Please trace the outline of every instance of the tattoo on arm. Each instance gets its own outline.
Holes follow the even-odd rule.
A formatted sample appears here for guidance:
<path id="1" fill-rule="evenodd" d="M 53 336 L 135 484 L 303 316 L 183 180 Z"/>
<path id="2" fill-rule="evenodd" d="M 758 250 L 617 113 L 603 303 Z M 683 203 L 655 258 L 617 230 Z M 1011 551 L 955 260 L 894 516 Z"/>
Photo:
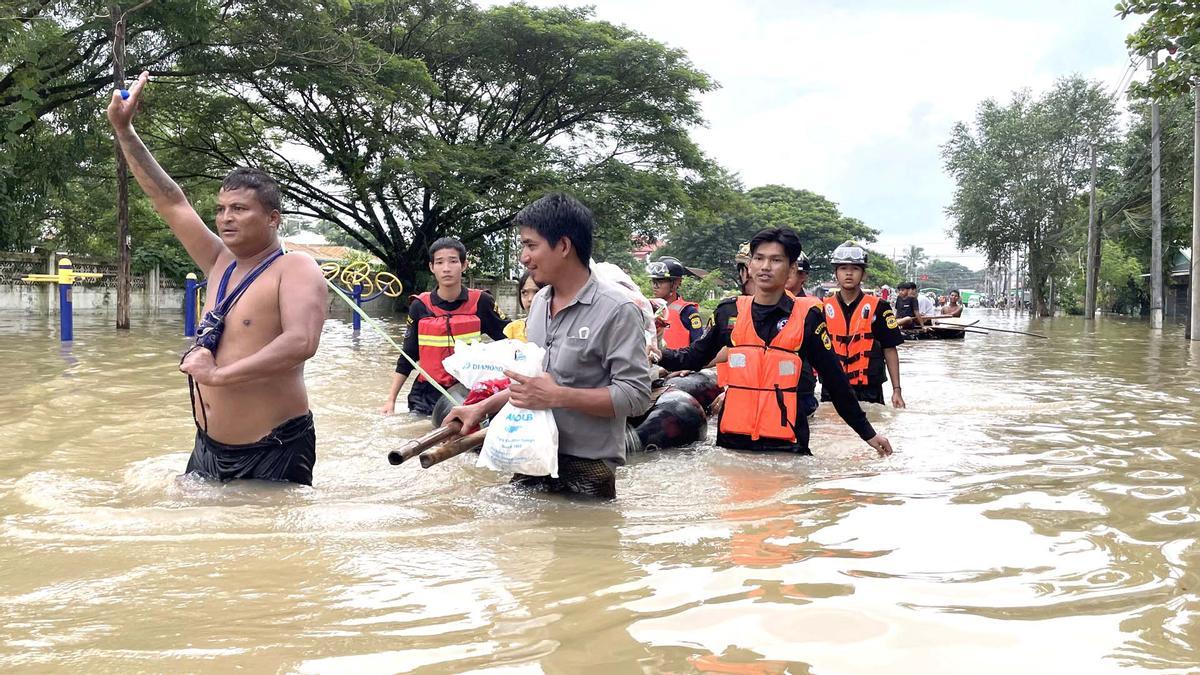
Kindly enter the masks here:
<path id="1" fill-rule="evenodd" d="M 119 136 L 122 149 L 139 184 L 153 201 L 163 200 L 168 202 L 185 201 L 186 197 L 180 188 L 155 159 L 138 135 L 130 129 Z"/>

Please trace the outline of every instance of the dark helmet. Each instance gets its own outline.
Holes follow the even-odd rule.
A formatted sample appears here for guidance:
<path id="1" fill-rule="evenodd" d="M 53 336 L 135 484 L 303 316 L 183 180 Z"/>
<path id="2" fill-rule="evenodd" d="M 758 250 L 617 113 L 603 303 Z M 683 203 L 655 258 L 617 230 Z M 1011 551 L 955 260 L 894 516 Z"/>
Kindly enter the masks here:
<path id="1" fill-rule="evenodd" d="M 811 271 L 811 263 L 807 256 L 802 251 L 798 257 L 796 262 L 796 266 L 799 271 L 807 273 Z"/>
<path id="2" fill-rule="evenodd" d="M 835 249 L 831 257 L 831 265 L 835 268 L 840 265 L 847 264 L 858 265 L 866 269 L 868 264 L 868 254 L 865 248 L 852 240 L 848 240 Z"/>
<path id="3" fill-rule="evenodd" d="M 647 274 L 654 280 L 663 279 L 676 279 L 681 278 L 690 272 L 676 258 L 669 256 L 663 256 L 657 260 L 647 264 L 646 269 Z"/>

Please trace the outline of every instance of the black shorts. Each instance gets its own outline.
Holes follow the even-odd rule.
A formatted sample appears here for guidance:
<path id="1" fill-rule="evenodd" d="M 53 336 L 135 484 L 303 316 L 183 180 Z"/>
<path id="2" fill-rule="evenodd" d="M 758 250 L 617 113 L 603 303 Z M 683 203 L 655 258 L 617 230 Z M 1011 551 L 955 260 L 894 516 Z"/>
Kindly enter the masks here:
<path id="1" fill-rule="evenodd" d="M 407 402 L 409 412 L 424 415 L 431 415 L 438 401 L 443 396 L 428 381 L 418 380 L 413 383 L 408 395 Z"/>
<path id="2" fill-rule="evenodd" d="M 531 476 L 515 473 L 510 482 L 515 485 L 550 493 L 561 493 L 582 495 L 607 500 L 615 499 L 615 472 L 604 460 L 579 458 L 574 456 L 559 454 L 559 476 L 555 478 L 548 476 Z"/>
<path id="3" fill-rule="evenodd" d="M 215 441 L 198 429 L 194 447 L 185 472 L 225 482 L 236 479 L 254 479 L 274 481 L 285 481 L 312 486 L 312 474 L 315 463 L 315 431 L 312 414 L 310 412 L 286 421 L 273 429 L 266 437 L 254 443 L 231 445 Z"/>

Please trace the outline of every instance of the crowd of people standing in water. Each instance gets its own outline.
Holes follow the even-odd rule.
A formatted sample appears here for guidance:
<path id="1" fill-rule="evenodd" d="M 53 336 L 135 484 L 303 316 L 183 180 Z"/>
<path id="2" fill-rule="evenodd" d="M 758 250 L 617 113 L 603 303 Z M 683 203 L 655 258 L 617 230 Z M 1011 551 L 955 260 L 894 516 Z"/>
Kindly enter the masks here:
<path id="1" fill-rule="evenodd" d="M 432 414 L 447 393 L 461 401 L 467 392 L 441 364 L 460 340 L 517 338 L 545 349 L 544 373 L 532 378 L 508 372 L 509 387 L 481 401 L 444 410 L 444 422 L 473 428 L 509 401 L 522 409 L 551 411 L 559 431 L 559 476 L 513 476 L 514 483 L 545 491 L 615 498 L 615 471 L 634 444 L 659 445 L 662 435 L 644 428 L 666 402 L 681 406 L 673 419 L 688 428 L 676 438 L 704 438 L 708 414 L 717 416 L 715 445 L 740 451 L 812 453 L 809 418 L 825 400 L 859 437 L 882 456 L 892 454 L 891 442 L 872 427 L 862 402 L 905 408 L 898 351 L 903 327 L 922 324 L 935 313 L 922 308 L 913 284 L 902 284 L 894 301 L 865 291 L 870 256 L 864 247 L 849 240 L 832 252 L 833 291 L 821 299 L 805 292 L 811 266 L 796 232 L 787 227 L 759 230 L 734 256 L 740 293 L 720 301 L 707 323 L 695 303 L 679 296 L 683 278 L 704 273 L 667 256 L 646 265 L 658 314 L 651 319 L 627 289 L 595 273 L 591 261 L 594 226 L 591 210 L 571 196 L 557 191 L 534 201 L 515 216 L 521 247 L 520 305 L 526 317 L 509 321 L 488 293 L 463 284 L 470 257 L 463 243 L 448 237 L 433 242 L 427 253 L 436 288 L 412 297 L 403 347 L 381 412 L 391 415 L 403 387 L 416 371 L 406 402 L 409 413 Z M 280 190 L 270 175 L 248 168 L 229 173 L 217 195 L 216 235 L 207 228 L 180 189 L 154 159 L 133 128 L 133 119 L 148 76 L 144 72 L 125 97 L 114 94 L 107 114 L 138 183 L 206 276 L 221 283 L 208 297 L 198 340 L 178 366 L 189 378 L 197 433 L 187 472 L 222 481 L 251 478 L 312 484 L 316 432 L 303 379 L 303 363 L 315 354 L 328 303 L 323 278 L 312 258 L 280 254 Z M 961 315 L 962 304 L 953 292 L 938 316 Z"/>

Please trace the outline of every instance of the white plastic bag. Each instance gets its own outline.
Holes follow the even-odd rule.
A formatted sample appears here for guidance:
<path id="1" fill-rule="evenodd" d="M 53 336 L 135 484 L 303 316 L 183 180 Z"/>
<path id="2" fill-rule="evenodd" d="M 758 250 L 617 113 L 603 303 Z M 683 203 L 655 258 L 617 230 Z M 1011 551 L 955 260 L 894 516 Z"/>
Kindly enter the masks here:
<path id="1" fill-rule="evenodd" d="M 629 275 L 616 265 L 606 262 L 598 263 L 591 261 L 590 270 L 600 278 L 615 285 L 635 304 L 642 313 L 643 321 L 643 328 L 648 346 L 657 346 L 657 331 L 655 325 L 654 318 L 656 311 L 651 302 L 641 292 L 639 288 Z"/>
<path id="2" fill-rule="evenodd" d="M 443 360 L 443 367 L 457 380 L 470 389 L 481 381 L 505 378 L 503 371 L 514 365 L 515 349 L 524 343 L 516 340 L 506 339 L 493 342 L 471 342 L 455 341 L 455 352 Z"/>
<path id="3" fill-rule="evenodd" d="M 558 430 L 551 410 L 529 410 L 517 407 L 510 402 L 506 404 L 491 421 L 477 465 L 506 473 L 518 473 L 533 476 L 558 476 Z M 506 368 L 518 374 L 532 377 L 541 375 L 545 351 L 535 344 L 506 340 L 515 344 L 503 356 Z"/>

